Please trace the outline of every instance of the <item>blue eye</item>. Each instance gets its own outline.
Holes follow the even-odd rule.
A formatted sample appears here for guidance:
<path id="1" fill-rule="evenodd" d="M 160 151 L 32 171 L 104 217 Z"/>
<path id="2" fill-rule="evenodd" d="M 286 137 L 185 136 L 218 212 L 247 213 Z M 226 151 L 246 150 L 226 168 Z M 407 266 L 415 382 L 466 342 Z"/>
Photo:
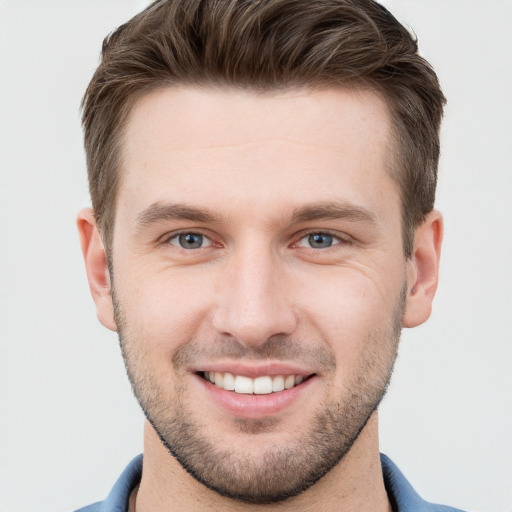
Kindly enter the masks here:
<path id="1" fill-rule="evenodd" d="M 328 233 L 317 232 L 315 233 L 311 233 L 300 240 L 298 245 L 305 247 L 317 249 L 325 249 L 337 244 L 340 243 L 340 239 L 337 237 Z"/>
<path id="2" fill-rule="evenodd" d="M 169 241 L 172 245 L 178 246 L 184 249 L 197 249 L 207 247 L 211 245 L 210 239 L 203 235 L 199 233 L 187 232 L 179 233 L 173 236 Z"/>

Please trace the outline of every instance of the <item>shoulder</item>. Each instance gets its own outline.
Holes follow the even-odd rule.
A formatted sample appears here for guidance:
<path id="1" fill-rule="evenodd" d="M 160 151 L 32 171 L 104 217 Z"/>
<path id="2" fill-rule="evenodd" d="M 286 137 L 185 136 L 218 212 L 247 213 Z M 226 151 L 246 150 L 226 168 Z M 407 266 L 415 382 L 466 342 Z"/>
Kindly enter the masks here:
<path id="1" fill-rule="evenodd" d="M 142 470 L 143 456 L 139 455 L 130 462 L 116 482 L 108 496 L 104 501 L 95 503 L 79 509 L 74 512 L 123 512 L 127 511 L 129 498 L 132 491 L 140 481 Z"/>
<path id="2" fill-rule="evenodd" d="M 453 508 L 448 506 L 430 503 L 422 499 L 414 489 L 397 466 L 385 455 L 381 453 L 381 462 L 385 484 L 388 495 L 393 507 L 394 512 L 464 512 L 459 509 Z"/>
<path id="3" fill-rule="evenodd" d="M 101 512 L 101 510 L 102 502 L 99 502 L 92 504 L 79 509 L 74 512 Z"/>

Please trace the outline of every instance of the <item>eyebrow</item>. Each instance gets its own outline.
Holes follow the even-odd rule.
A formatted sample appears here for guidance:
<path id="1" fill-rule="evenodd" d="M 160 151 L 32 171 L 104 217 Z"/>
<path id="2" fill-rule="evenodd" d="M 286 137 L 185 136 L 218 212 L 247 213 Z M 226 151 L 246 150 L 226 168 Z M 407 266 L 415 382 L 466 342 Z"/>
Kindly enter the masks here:
<path id="1" fill-rule="evenodd" d="M 328 203 L 322 203 L 306 205 L 292 210 L 290 217 L 291 224 L 321 220 L 331 219 L 335 220 L 342 219 L 355 222 L 377 223 L 375 215 L 364 207 L 350 203 L 342 203 L 330 202 Z M 137 214 L 136 218 L 138 227 L 143 228 L 159 222 L 173 220 L 184 220 L 194 222 L 219 224 L 223 221 L 220 216 L 206 209 L 199 208 L 181 203 L 168 203 L 156 202 L 151 205 Z"/>
<path id="2" fill-rule="evenodd" d="M 179 203 L 165 203 L 157 202 L 137 214 L 137 223 L 139 227 L 146 227 L 162 221 L 177 220 L 184 220 L 203 223 L 220 223 L 221 220 L 219 216 L 207 210 L 194 207 Z"/>
<path id="3" fill-rule="evenodd" d="M 359 222 L 376 223 L 376 217 L 372 212 L 361 206 L 350 203 L 339 203 L 331 202 L 329 203 L 324 203 L 308 205 L 293 210 L 291 217 L 293 223 L 298 223 L 319 220 L 334 219 L 332 220 L 344 219 L 350 221 Z"/>

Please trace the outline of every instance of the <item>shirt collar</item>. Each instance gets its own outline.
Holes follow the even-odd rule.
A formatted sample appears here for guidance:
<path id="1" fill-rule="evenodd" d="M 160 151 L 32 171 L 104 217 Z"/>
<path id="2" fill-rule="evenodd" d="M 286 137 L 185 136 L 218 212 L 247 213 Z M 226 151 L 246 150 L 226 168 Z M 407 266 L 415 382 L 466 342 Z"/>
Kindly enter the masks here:
<path id="1" fill-rule="evenodd" d="M 416 512 L 432 512 L 440 509 L 424 501 L 416 492 L 396 465 L 385 455 L 381 453 L 381 462 L 386 490 L 394 512 L 404 512 L 413 510 Z M 142 473 L 142 466 L 143 456 L 139 455 L 130 462 L 115 484 L 106 500 L 101 503 L 98 512 L 126 512 L 128 509 L 128 503 L 131 492 L 140 481 Z M 456 510 L 446 508 L 445 510 Z"/>

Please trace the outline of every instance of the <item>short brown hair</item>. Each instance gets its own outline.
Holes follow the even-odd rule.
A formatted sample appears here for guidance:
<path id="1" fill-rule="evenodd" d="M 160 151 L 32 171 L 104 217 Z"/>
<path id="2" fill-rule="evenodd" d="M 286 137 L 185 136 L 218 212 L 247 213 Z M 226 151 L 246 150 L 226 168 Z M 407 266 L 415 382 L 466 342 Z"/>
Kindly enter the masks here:
<path id="1" fill-rule="evenodd" d="M 376 91 L 386 99 L 392 120 L 396 162 L 393 174 L 401 190 L 404 253 L 408 258 L 412 253 L 414 229 L 434 207 L 439 153 L 439 131 L 445 100 L 436 75 L 428 62 L 418 54 L 416 39 L 381 5 L 371 0 L 158 0 L 105 38 L 101 60 L 82 101 L 84 135 L 90 192 L 96 217 L 109 255 L 112 242 L 116 195 L 120 178 L 120 159 L 124 130 L 129 113 L 137 99 L 156 88 L 189 85 L 240 88 L 258 91 L 273 91 L 321 87 L 364 87 Z"/>

